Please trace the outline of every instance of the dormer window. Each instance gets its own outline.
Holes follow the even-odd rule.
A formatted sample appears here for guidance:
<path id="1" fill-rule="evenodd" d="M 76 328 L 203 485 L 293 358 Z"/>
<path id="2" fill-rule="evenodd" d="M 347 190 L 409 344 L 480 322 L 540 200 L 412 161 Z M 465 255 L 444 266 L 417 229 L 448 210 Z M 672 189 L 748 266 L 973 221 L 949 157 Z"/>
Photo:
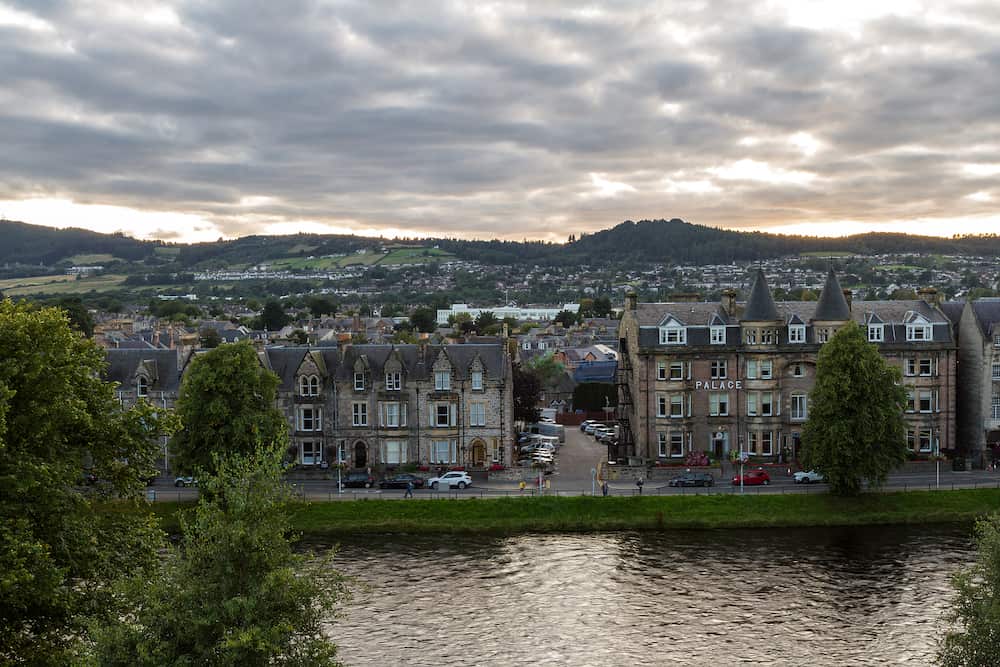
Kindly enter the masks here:
<path id="1" fill-rule="evenodd" d="M 300 387 L 300 395 L 305 396 L 318 396 L 320 392 L 320 382 L 319 377 L 315 375 L 309 376 L 301 376 L 299 380 Z"/>
<path id="2" fill-rule="evenodd" d="M 149 382 L 147 378 L 143 376 L 138 376 L 136 385 L 137 393 L 137 397 L 142 398 L 147 397 L 148 395 Z"/>
<path id="3" fill-rule="evenodd" d="M 675 324 L 662 327 L 659 329 L 660 335 L 660 345 L 679 345 L 686 344 L 686 328 Z"/>
<path id="4" fill-rule="evenodd" d="M 751 345 L 755 345 L 757 342 L 757 333 L 756 329 L 747 329 L 745 333 L 745 338 L 746 344 Z"/>
<path id="5" fill-rule="evenodd" d="M 402 389 L 401 373 L 397 371 L 398 372 L 387 372 L 385 375 L 385 389 L 388 391 L 398 391 Z"/>
<path id="6" fill-rule="evenodd" d="M 450 371 L 444 370 L 446 371 L 435 371 L 435 390 L 440 391 L 446 391 L 450 390 Z"/>
<path id="7" fill-rule="evenodd" d="M 1000 348 L 1000 334 L 996 334 L 994 337 L 993 345 L 996 347 Z"/>
<path id="8" fill-rule="evenodd" d="M 473 391 L 482 391 L 484 387 L 483 378 L 483 371 L 473 371 L 471 375 L 471 383 Z"/>
<path id="9" fill-rule="evenodd" d="M 884 342 L 884 325 L 880 324 L 870 324 L 868 327 L 868 342 Z"/>
<path id="10" fill-rule="evenodd" d="M 908 324 L 906 327 L 906 333 L 907 341 L 912 342 L 932 341 L 932 328 L 930 324 Z"/>
<path id="11" fill-rule="evenodd" d="M 355 391 L 365 391 L 365 374 L 362 372 L 354 372 L 354 387 Z"/>
<path id="12" fill-rule="evenodd" d="M 710 326 L 710 343 L 714 345 L 721 344 L 725 344 L 726 340 L 726 331 L 724 326 Z"/>
<path id="13" fill-rule="evenodd" d="M 788 343 L 804 343 L 806 338 L 806 329 L 805 325 L 798 324 L 796 325 L 789 325 L 788 330 Z"/>

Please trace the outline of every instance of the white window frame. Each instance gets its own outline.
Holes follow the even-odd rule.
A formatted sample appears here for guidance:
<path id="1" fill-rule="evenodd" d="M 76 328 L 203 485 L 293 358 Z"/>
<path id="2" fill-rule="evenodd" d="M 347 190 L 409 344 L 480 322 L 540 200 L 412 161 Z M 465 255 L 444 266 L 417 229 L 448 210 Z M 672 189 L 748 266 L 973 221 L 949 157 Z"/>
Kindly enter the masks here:
<path id="1" fill-rule="evenodd" d="M 776 414 L 774 393 L 769 391 L 760 392 L 760 415 L 766 417 L 773 416 Z"/>
<path id="2" fill-rule="evenodd" d="M 773 378 L 773 361 L 769 360 L 761 360 L 759 363 L 760 379 L 765 380 L 769 380 Z"/>
<path id="3" fill-rule="evenodd" d="M 752 328 L 745 330 L 745 341 L 747 345 L 757 345 L 757 330 Z"/>
<path id="4" fill-rule="evenodd" d="M 319 465 L 323 459 L 323 445 L 322 441 L 316 440 L 301 441 L 300 452 L 300 463 L 303 465 Z"/>
<path id="5" fill-rule="evenodd" d="M 933 451 L 933 446 L 934 438 L 932 429 L 921 428 L 917 430 L 916 437 L 917 435 L 917 442 L 919 451 L 925 453 Z"/>
<path id="6" fill-rule="evenodd" d="M 911 377 L 916 376 L 917 370 L 917 359 L 909 357 L 904 360 L 904 364 L 903 375 Z"/>
<path id="7" fill-rule="evenodd" d="M 686 344 L 686 328 L 682 326 L 674 325 L 659 328 L 660 345 L 682 345 Z"/>
<path id="8" fill-rule="evenodd" d="M 747 392 L 746 396 L 747 400 L 746 411 L 747 416 L 758 416 L 758 397 L 757 392 Z"/>
<path id="9" fill-rule="evenodd" d="M 807 394 L 796 393 L 791 395 L 791 414 L 790 419 L 793 421 L 804 421 L 808 419 L 808 398 Z"/>
<path id="10" fill-rule="evenodd" d="M 455 443 L 451 440 L 435 440 L 431 442 L 431 450 L 430 455 L 431 459 L 430 463 L 443 464 L 455 463 Z"/>
<path id="11" fill-rule="evenodd" d="M 788 343 L 804 343 L 806 338 L 805 333 L 806 328 L 805 325 L 788 325 Z"/>
<path id="12" fill-rule="evenodd" d="M 928 324 L 908 324 L 906 327 L 906 338 L 908 342 L 928 342 L 933 340 L 932 325 Z"/>
<path id="13" fill-rule="evenodd" d="M 711 392 L 709 395 L 709 410 L 710 416 L 729 416 L 729 396 L 728 392 Z"/>
<path id="14" fill-rule="evenodd" d="M 770 328 L 766 328 L 761 330 L 760 335 L 760 340 L 762 345 L 772 345 L 776 343 L 777 336 L 775 330 Z"/>
<path id="15" fill-rule="evenodd" d="M 136 384 L 136 392 L 138 398 L 144 398 L 148 397 L 149 393 L 149 382 L 147 377 L 141 375 L 137 377 Z"/>
<path id="16" fill-rule="evenodd" d="M 388 391 L 400 391 L 402 388 L 402 373 L 398 371 L 387 372 L 385 376 L 385 389 Z"/>
<path id="17" fill-rule="evenodd" d="M 669 403 L 667 395 L 663 394 L 656 394 L 656 416 L 659 418 L 667 418 L 669 414 L 668 411 L 668 407 Z"/>
<path id="18" fill-rule="evenodd" d="M 993 393 L 991 400 L 991 419 L 1000 419 L 1000 393 Z"/>
<path id="19" fill-rule="evenodd" d="M 797 362 L 792 365 L 792 377 L 805 377 L 804 366 L 801 362 Z"/>
<path id="20" fill-rule="evenodd" d="M 668 438 L 667 433 L 661 432 L 657 432 L 658 448 L 658 458 L 666 458 L 668 453 Z"/>
<path id="21" fill-rule="evenodd" d="M 932 389 L 922 389 L 917 392 L 916 402 L 916 410 L 920 413 L 934 413 L 935 393 Z"/>
<path id="22" fill-rule="evenodd" d="M 473 391 L 484 391 L 484 374 L 482 370 L 477 370 L 471 372 L 471 386 Z"/>
<path id="23" fill-rule="evenodd" d="M 684 417 L 684 395 L 679 393 L 670 394 L 670 405 L 669 407 L 670 411 L 669 416 L 673 419 Z"/>
<path id="24" fill-rule="evenodd" d="M 746 369 L 746 379 L 757 379 L 758 373 L 758 360 L 747 360 Z"/>
<path id="25" fill-rule="evenodd" d="M 380 403 L 380 425 L 385 428 L 402 428 L 407 426 L 407 404 L 402 402 L 392 401 Z"/>
<path id="26" fill-rule="evenodd" d="M 450 378 L 451 374 L 449 370 L 442 371 L 435 371 L 435 391 L 449 391 L 451 388 Z"/>
<path id="27" fill-rule="evenodd" d="M 728 373 L 728 364 L 727 360 L 714 360 L 710 362 L 710 379 L 716 380 L 719 379 L 727 379 Z"/>
<path id="28" fill-rule="evenodd" d="M 994 361 L 991 365 L 991 375 L 993 380 L 1000 380 L 1000 362 Z"/>
<path id="29" fill-rule="evenodd" d="M 364 372 L 354 372 L 354 391 L 365 391 L 365 376 Z"/>
<path id="30" fill-rule="evenodd" d="M 678 361 L 670 362 L 669 367 L 669 381 L 679 381 L 684 379 L 684 362 Z"/>
<path id="31" fill-rule="evenodd" d="M 760 432 L 761 456 L 773 456 L 774 437 L 774 433 L 771 431 L 764 431 Z"/>
<path id="32" fill-rule="evenodd" d="M 431 428 L 442 428 L 453 427 L 457 425 L 457 404 L 453 402 L 435 402 L 429 404 L 429 416 Z"/>
<path id="33" fill-rule="evenodd" d="M 318 407 L 308 406 L 300 406 L 297 412 L 297 431 L 309 432 L 322 431 L 322 409 Z"/>
<path id="34" fill-rule="evenodd" d="M 880 324 L 868 324 L 868 342 L 884 342 L 884 325 Z"/>
<path id="35" fill-rule="evenodd" d="M 723 326 L 710 326 L 710 344 L 717 345 L 721 345 L 726 343 L 726 328 Z"/>
<path id="36" fill-rule="evenodd" d="M 994 347 L 996 347 L 1000 348 L 1000 334 L 995 334 L 994 336 L 993 343 Z"/>
<path id="37" fill-rule="evenodd" d="M 469 405 L 469 425 L 473 427 L 482 427 L 486 426 L 486 404 L 482 402 L 471 402 Z"/>
<path id="38" fill-rule="evenodd" d="M 675 430 L 670 432 L 668 446 L 669 446 L 668 453 L 671 458 L 679 458 L 684 456 L 684 434 L 680 431 Z M 675 445 L 677 446 L 675 450 Z"/>
<path id="39" fill-rule="evenodd" d="M 361 427 L 368 426 L 368 404 L 365 402 L 352 402 L 352 426 L 357 427 Z"/>
<path id="40" fill-rule="evenodd" d="M 657 381 L 666 381 L 668 378 L 667 367 L 667 363 L 663 361 L 657 361 Z"/>
<path id="41" fill-rule="evenodd" d="M 930 377 L 936 375 L 936 359 L 932 358 L 919 358 L 917 366 L 918 375 L 922 377 Z"/>
<path id="42" fill-rule="evenodd" d="M 405 464 L 407 461 L 407 440 L 386 440 L 384 444 L 384 463 L 391 465 Z"/>

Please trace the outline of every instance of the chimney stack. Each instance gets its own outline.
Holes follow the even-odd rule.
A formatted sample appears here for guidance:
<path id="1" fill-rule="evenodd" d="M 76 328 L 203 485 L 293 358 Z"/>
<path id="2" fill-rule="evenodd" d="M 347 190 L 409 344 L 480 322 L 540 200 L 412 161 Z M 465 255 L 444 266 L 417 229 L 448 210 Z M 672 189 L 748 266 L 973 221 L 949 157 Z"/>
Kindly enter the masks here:
<path id="1" fill-rule="evenodd" d="M 847 303 L 849 309 L 852 309 L 853 305 L 853 291 L 850 289 L 843 289 L 843 294 Z"/>
<path id="2" fill-rule="evenodd" d="M 930 306 L 935 307 L 940 306 L 941 294 L 935 287 L 925 287 L 918 290 L 918 297 Z"/>
<path id="3" fill-rule="evenodd" d="M 737 298 L 737 292 L 732 289 L 727 289 L 722 292 L 722 305 L 727 314 L 731 317 L 736 316 Z"/>
<path id="4" fill-rule="evenodd" d="M 637 311 L 637 294 L 634 292 L 630 292 L 626 294 L 626 309 L 630 311 Z"/>

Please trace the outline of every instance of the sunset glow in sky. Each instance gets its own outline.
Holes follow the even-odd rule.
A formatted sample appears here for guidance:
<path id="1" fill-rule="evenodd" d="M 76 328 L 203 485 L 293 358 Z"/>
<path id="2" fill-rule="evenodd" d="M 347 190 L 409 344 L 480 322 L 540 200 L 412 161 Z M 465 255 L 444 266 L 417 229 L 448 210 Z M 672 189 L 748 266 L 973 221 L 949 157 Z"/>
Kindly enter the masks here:
<path id="1" fill-rule="evenodd" d="M 883 231 L 929 234 L 1000 233 L 1000 3 L 990 0 L 962 2 L 858 1 L 572 3 L 454 1 L 410 3 L 329 1 L 247 2 L 0 0 L 0 217 L 59 227 L 73 226 L 176 242 L 298 232 L 564 240 L 568 235 L 607 228 L 627 219 L 675 218 L 721 227 L 822 235 Z"/>

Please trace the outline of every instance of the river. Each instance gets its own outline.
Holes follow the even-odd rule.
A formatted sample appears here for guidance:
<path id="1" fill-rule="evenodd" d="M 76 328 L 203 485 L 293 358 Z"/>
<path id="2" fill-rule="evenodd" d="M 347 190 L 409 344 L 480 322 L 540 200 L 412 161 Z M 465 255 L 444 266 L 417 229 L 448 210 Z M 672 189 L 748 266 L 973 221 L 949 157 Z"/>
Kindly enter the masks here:
<path id="1" fill-rule="evenodd" d="M 347 665 L 736 665 L 930 665 L 951 594 L 949 576 L 974 558 L 968 526 L 533 535 L 499 537 L 375 535 L 342 543 L 334 562 L 364 587 L 329 628 Z"/>

